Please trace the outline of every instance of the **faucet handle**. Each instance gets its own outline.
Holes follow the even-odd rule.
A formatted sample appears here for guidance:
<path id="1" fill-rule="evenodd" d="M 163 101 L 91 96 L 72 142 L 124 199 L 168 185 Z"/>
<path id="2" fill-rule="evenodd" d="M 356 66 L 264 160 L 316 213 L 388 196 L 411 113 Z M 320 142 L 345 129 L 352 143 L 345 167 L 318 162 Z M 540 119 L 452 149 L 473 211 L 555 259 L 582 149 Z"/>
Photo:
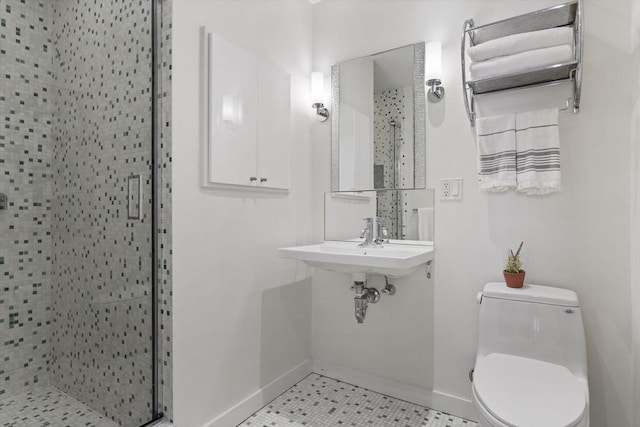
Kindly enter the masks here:
<path id="1" fill-rule="evenodd" d="M 383 240 L 388 243 L 389 238 L 389 234 L 388 230 L 384 225 L 380 225 L 379 232 L 379 237 Z"/>
<path id="2" fill-rule="evenodd" d="M 373 234 L 374 229 L 373 231 L 374 218 L 372 217 L 366 217 L 362 219 L 365 221 L 365 226 L 361 231 L 360 238 L 364 238 L 367 237 L 367 234 Z"/>
<path id="3" fill-rule="evenodd" d="M 371 247 L 372 241 L 373 241 L 375 232 L 374 227 L 374 220 L 372 217 L 362 218 L 365 222 L 365 226 L 362 230 L 360 237 L 365 239 L 364 242 L 360 243 L 359 246 L 364 247 Z"/>
<path id="4" fill-rule="evenodd" d="M 377 221 L 376 235 L 375 242 L 376 244 L 389 243 L 389 236 L 387 228 L 385 227 L 381 221 Z"/>

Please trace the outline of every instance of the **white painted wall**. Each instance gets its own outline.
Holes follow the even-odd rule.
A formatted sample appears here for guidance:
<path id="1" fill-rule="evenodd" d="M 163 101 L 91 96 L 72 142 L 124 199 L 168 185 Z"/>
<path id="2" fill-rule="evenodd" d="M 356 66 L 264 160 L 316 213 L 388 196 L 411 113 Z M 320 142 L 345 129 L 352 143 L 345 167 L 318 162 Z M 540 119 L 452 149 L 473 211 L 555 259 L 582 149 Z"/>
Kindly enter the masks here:
<path id="1" fill-rule="evenodd" d="M 383 296 L 378 304 L 370 304 L 363 324 L 357 324 L 354 314 L 353 292 L 349 288 L 353 284 L 351 275 L 316 269 L 313 278 L 312 307 L 313 353 L 314 361 L 326 362 L 353 369 L 431 391 L 433 382 L 433 324 L 434 306 L 430 303 L 433 299 L 433 280 L 427 279 L 424 267 L 411 274 L 395 280 L 397 292 L 394 296 Z M 384 276 L 370 276 L 367 285 L 381 290 L 385 287 Z M 432 403 L 430 399 L 425 399 L 422 404 Z"/>
<path id="2" fill-rule="evenodd" d="M 181 427 L 203 426 L 284 373 L 310 357 L 310 271 L 288 260 L 280 260 L 277 255 L 277 247 L 311 243 L 311 158 L 309 128 L 311 118 L 309 78 L 311 70 L 311 7 L 307 1 L 241 1 L 173 0 L 173 126 L 174 338 L 174 402 L 176 424 Z M 201 121 L 200 29 L 201 25 L 280 66 L 292 75 L 292 119 L 293 141 L 291 153 L 292 186 L 289 195 L 281 196 L 204 189 L 200 187 Z"/>
<path id="3" fill-rule="evenodd" d="M 396 302 L 386 301 L 372 307 L 364 324 L 357 327 L 352 317 L 352 305 L 346 276 L 317 272 L 313 280 L 313 357 L 470 400 L 471 396 L 467 372 L 472 367 L 476 349 L 478 308 L 474 297 L 487 281 L 500 280 L 506 249 L 525 240 L 524 259 L 528 282 L 572 288 L 580 295 L 585 315 L 590 375 L 592 426 L 624 427 L 633 425 L 632 345 L 630 263 L 631 128 L 633 95 L 629 83 L 633 77 L 629 1 L 586 0 L 584 89 L 580 114 L 562 113 L 561 122 L 564 192 L 542 198 L 530 198 L 513 194 L 481 194 L 476 188 L 476 162 L 473 129 L 469 127 L 462 100 L 459 54 L 460 30 L 465 19 L 471 17 L 479 24 L 553 5 L 557 0 L 489 1 L 381 1 L 347 0 L 318 2 L 313 8 L 313 67 L 326 73 L 334 63 L 420 41 L 441 40 L 443 44 L 443 71 L 447 97 L 442 103 L 428 106 L 428 182 L 434 186 L 444 177 L 464 177 L 464 201 L 457 203 L 436 203 L 435 285 L 415 276 L 400 284 Z M 330 126 L 312 128 L 314 167 L 314 237 L 321 236 L 322 192 L 329 190 Z M 403 313 L 394 305 L 402 298 L 407 304 Z M 339 317 L 343 324 L 323 323 Z M 384 325 L 384 334 L 375 328 Z"/>
<path id="4" fill-rule="evenodd" d="M 633 356 L 634 400 L 635 404 L 634 425 L 640 425 L 640 375 L 640 2 L 636 1 L 632 6 L 631 16 L 632 22 L 631 32 L 632 48 L 634 63 L 634 76 L 632 83 L 633 110 L 631 147 L 632 173 L 631 179 L 632 189 L 631 223 L 632 227 L 631 238 L 631 268 L 633 328 Z"/>
<path id="5" fill-rule="evenodd" d="M 363 218 L 371 218 L 376 216 L 377 204 L 376 191 L 356 193 L 327 193 L 325 196 L 325 208 L 324 212 L 325 220 L 325 229 L 324 240 L 349 240 L 359 238 L 360 233 L 364 226 Z"/>

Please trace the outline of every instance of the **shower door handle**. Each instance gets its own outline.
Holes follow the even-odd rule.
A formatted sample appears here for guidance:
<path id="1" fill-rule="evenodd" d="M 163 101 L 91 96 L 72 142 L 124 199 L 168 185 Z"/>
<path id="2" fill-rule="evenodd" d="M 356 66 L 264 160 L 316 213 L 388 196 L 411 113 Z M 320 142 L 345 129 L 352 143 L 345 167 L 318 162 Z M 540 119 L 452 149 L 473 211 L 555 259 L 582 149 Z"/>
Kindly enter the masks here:
<path id="1" fill-rule="evenodd" d="M 141 174 L 136 175 L 130 175 L 127 180 L 127 215 L 130 220 L 142 220 L 142 183 Z"/>

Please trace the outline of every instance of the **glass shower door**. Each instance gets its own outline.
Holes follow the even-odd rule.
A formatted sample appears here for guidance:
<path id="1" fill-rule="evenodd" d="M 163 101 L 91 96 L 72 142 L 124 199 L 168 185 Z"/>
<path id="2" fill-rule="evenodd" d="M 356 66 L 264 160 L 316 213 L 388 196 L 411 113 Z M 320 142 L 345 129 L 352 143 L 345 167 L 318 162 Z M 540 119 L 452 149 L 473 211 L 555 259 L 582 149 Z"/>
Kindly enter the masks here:
<path id="1" fill-rule="evenodd" d="M 0 391 L 0 426 L 21 416 L 29 426 L 59 425 L 63 416 L 67 425 L 134 426 L 150 422 L 155 415 L 154 388 L 154 302 L 153 173 L 152 1 L 36 0 L 0 0 L 0 193 L 7 196 L 5 205 L 0 201 Z"/>

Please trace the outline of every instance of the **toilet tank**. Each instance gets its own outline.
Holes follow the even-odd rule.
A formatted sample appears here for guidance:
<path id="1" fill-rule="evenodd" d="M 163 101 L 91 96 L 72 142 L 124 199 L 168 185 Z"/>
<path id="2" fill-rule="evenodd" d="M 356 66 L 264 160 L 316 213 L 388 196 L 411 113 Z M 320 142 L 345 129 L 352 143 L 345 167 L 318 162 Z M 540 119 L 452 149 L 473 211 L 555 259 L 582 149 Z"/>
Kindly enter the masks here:
<path id="1" fill-rule="evenodd" d="M 587 377 L 586 346 L 582 316 L 577 294 L 569 290 L 544 286 L 526 285 L 520 289 L 510 289 L 502 281 L 485 285 L 480 301 L 478 358 L 494 353 L 502 353 L 537 359 L 564 366 L 577 376 Z"/>

